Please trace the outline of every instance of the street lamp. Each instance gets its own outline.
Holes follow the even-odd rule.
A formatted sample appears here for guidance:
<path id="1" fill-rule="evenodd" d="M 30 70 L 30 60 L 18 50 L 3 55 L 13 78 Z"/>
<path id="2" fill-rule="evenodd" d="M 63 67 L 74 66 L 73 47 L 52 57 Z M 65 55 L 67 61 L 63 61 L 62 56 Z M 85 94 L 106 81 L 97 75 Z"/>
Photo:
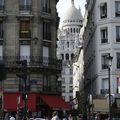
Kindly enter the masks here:
<path id="1" fill-rule="evenodd" d="M 112 63 L 112 61 L 113 57 L 112 56 L 111 57 L 109 53 L 107 56 L 106 54 L 106 59 L 108 71 L 108 85 L 109 89 L 108 87 L 109 100 L 109 119 L 111 120 L 111 89 L 110 78 L 110 74 Z"/>

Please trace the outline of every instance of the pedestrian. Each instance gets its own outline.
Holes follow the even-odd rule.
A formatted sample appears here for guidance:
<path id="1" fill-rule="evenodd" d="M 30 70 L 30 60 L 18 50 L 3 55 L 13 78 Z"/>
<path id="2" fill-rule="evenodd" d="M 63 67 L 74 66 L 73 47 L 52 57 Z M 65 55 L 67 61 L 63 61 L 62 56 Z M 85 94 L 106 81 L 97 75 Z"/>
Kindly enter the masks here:
<path id="1" fill-rule="evenodd" d="M 59 120 L 58 113 L 57 111 L 54 111 L 52 117 L 52 119 L 50 120 Z"/>
<path id="2" fill-rule="evenodd" d="M 68 120 L 66 115 L 64 115 L 63 118 L 63 120 Z"/>
<path id="3" fill-rule="evenodd" d="M 11 120 L 15 120 L 15 117 L 11 116 L 10 119 Z"/>
<path id="4" fill-rule="evenodd" d="M 71 114 L 68 116 L 68 120 L 73 120 L 73 118 Z"/>

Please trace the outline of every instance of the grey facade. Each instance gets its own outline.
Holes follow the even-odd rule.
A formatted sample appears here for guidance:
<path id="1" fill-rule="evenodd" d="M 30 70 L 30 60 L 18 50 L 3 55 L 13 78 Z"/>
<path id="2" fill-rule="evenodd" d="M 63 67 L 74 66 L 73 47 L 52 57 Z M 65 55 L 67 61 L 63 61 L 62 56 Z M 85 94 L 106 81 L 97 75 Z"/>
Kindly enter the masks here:
<path id="1" fill-rule="evenodd" d="M 58 95 L 59 91 L 58 85 L 57 78 L 60 73 L 61 69 L 60 61 L 57 60 L 56 55 L 56 44 L 57 36 L 56 38 L 57 32 L 57 28 L 59 20 L 56 9 L 57 0 L 46 0 L 48 1 L 40 0 L 1 0 L 0 5 L 0 54 L 1 60 L 5 63 L 6 75 L 6 79 L 2 81 L 1 82 L 1 90 L 5 92 L 10 93 L 20 92 L 24 91 L 24 83 L 22 79 L 15 74 L 20 73 L 19 67 L 16 63 L 16 61 L 25 60 L 27 60 L 27 75 L 28 73 L 27 80 L 28 81 L 27 88 L 28 86 L 27 91 L 31 92 L 49 94 L 54 94 Z"/>

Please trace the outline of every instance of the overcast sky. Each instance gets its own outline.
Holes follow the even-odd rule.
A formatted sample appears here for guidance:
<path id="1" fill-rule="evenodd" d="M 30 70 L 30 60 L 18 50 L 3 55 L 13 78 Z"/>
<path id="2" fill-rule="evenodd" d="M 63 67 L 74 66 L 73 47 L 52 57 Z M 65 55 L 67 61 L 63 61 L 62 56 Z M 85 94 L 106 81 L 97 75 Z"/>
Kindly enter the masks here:
<path id="1" fill-rule="evenodd" d="M 58 14 L 60 18 L 61 21 L 63 21 L 64 14 L 68 8 L 69 8 L 71 4 L 71 0 L 59 0 L 59 2 L 57 4 L 57 8 Z M 85 9 L 85 5 L 86 1 L 85 3 L 86 0 L 74 0 L 75 6 L 77 8 L 81 7 L 79 8 L 81 8 L 81 12 L 84 17 Z"/>

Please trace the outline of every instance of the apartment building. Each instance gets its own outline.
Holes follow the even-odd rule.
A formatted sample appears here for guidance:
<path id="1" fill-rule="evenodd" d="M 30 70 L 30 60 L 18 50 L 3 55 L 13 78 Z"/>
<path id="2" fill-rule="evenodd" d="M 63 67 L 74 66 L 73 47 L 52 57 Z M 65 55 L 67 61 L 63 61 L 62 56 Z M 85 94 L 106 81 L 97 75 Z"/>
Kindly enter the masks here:
<path id="1" fill-rule="evenodd" d="M 61 72 L 61 61 L 56 59 L 56 50 L 57 30 L 59 19 L 56 10 L 56 5 L 59 0 L 0 0 L 0 54 L 1 62 L 5 64 L 6 75 L 5 79 L 0 81 L 0 86 L 3 110 L 7 112 L 16 112 L 19 107 L 24 107 L 24 102 L 22 98 L 22 94 L 25 88 L 28 94 L 28 107 L 29 111 L 33 112 L 37 112 L 51 109 L 51 110 L 56 109 L 64 109 L 69 108 L 60 96 L 60 84 L 57 79 Z M 16 63 L 16 61 L 21 61 L 26 59 L 27 63 L 27 76 L 26 80 L 15 75 L 21 73 L 21 66 Z M 63 105 L 59 105 L 56 103 L 57 99 L 61 101 Z M 53 100 L 53 102 L 56 106 L 48 101 Z M 24 87 L 26 82 L 26 88 Z"/>
<path id="2" fill-rule="evenodd" d="M 103 113 L 107 113 L 109 109 L 108 110 L 108 105 L 109 81 L 109 77 L 108 68 L 105 63 L 106 59 L 106 55 L 109 55 L 113 57 L 112 61 L 112 65 L 110 67 L 110 87 L 112 99 L 112 106 L 111 104 L 112 110 L 112 114 L 114 115 L 119 114 L 119 100 L 120 98 L 118 90 L 119 86 L 119 77 L 120 67 L 119 63 L 120 57 L 120 46 L 119 48 L 120 39 L 119 41 L 120 35 L 120 0 L 87 0 L 84 27 L 84 32 L 83 36 L 84 42 L 83 41 L 84 59 L 84 81 L 85 97 L 84 104 L 89 111 L 89 109 L 93 112 L 97 112 L 99 111 Z M 90 99 L 89 99 L 92 94 L 92 103 L 91 103 Z"/>

